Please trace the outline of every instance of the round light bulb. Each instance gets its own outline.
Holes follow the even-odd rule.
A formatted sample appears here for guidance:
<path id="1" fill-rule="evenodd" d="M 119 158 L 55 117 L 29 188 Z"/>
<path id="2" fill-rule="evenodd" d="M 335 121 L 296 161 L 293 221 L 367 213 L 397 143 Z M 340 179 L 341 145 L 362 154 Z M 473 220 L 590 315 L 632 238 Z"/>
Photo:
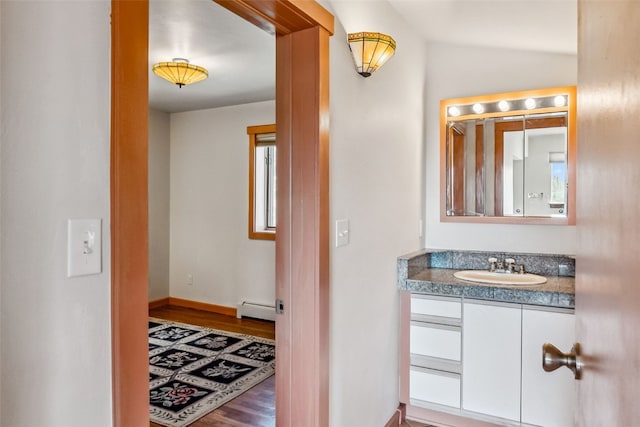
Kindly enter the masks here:
<path id="1" fill-rule="evenodd" d="M 484 112 L 484 107 L 482 104 L 478 103 L 477 103 L 472 106 L 473 111 L 477 114 L 480 114 Z"/>
<path id="2" fill-rule="evenodd" d="M 566 101 L 564 96 L 560 95 L 559 95 L 554 98 L 554 105 L 557 107 L 561 107 L 565 105 Z"/>
<path id="3" fill-rule="evenodd" d="M 460 110 L 455 106 L 453 106 L 448 109 L 449 116 L 456 117 L 460 115 Z"/>
<path id="4" fill-rule="evenodd" d="M 510 105 L 509 104 L 506 100 L 503 100 L 498 103 L 498 108 L 503 112 L 507 111 L 510 109 Z"/>
<path id="5" fill-rule="evenodd" d="M 536 102 L 533 98 L 529 98 L 525 100 L 525 107 L 528 109 L 532 109 L 536 107 Z"/>

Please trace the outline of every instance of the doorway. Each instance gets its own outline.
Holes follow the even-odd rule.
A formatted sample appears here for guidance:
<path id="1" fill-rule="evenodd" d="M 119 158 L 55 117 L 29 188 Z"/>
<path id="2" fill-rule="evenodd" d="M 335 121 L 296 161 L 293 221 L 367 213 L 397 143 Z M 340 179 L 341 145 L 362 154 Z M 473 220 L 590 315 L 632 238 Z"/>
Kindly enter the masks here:
<path id="1" fill-rule="evenodd" d="M 275 241 L 267 242 L 250 239 L 247 234 L 247 150 L 250 138 L 246 131 L 248 125 L 275 122 L 275 37 L 211 1 L 195 0 L 149 0 L 149 67 L 179 57 L 209 71 L 208 79 L 181 88 L 149 72 L 148 214 L 149 228 L 149 285 L 150 317 L 224 331 L 251 335 L 250 331 L 242 327 L 247 319 L 236 319 L 236 305 L 240 315 L 245 315 L 245 307 L 265 307 L 265 313 L 255 310 L 252 315 L 274 320 L 275 312 L 266 310 L 275 300 Z M 216 401 L 209 408 L 222 404 L 221 400 L 210 397 L 191 398 L 192 406 L 168 406 L 161 391 L 173 383 L 177 371 L 188 376 L 189 366 L 166 369 L 175 362 L 164 359 L 165 355 L 174 356 L 170 349 L 154 348 L 150 356 L 151 382 L 151 421 L 173 416 L 179 418 L 192 414 L 195 406 L 204 408 L 189 419 L 205 411 L 202 401 Z M 241 403 L 244 393 L 226 404 L 240 410 L 230 411 L 223 406 L 203 416 L 195 425 L 220 424 L 220 413 L 227 413 L 225 425 L 235 418 L 250 425 L 273 426 L 275 407 L 273 377 L 251 388 L 254 392 L 266 383 L 270 384 L 261 397 L 260 414 L 251 413 Z M 232 384 L 222 380 L 226 390 L 234 389 L 238 393 L 255 380 L 253 371 L 238 372 Z M 207 382 L 199 371 L 189 378 L 214 395 L 218 382 Z M 241 342 L 223 350 L 225 354 L 234 352 Z M 274 339 L 273 332 L 261 338 Z M 276 323 L 269 322 L 272 332 Z M 270 371 L 276 362 L 269 362 Z"/>
<path id="2" fill-rule="evenodd" d="M 328 314 L 329 310 L 328 227 L 328 122 L 320 120 L 328 115 L 329 36 L 333 33 L 333 16 L 317 3 L 280 1 L 254 2 L 243 0 L 217 0 L 219 4 L 276 36 L 276 117 L 279 146 L 278 185 L 279 226 L 276 244 L 276 298 L 282 301 L 283 310 L 276 320 L 277 345 L 276 402 L 277 426 L 303 425 L 318 426 L 328 425 Z M 119 427 L 148 424 L 147 329 L 148 223 L 147 216 L 147 157 L 148 129 L 140 123 L 148 123 L 148 1 L 124 2 L 113 0 L 112 5 L 112 131 L 111 136 L 112 354 L 114 426 Z"/>

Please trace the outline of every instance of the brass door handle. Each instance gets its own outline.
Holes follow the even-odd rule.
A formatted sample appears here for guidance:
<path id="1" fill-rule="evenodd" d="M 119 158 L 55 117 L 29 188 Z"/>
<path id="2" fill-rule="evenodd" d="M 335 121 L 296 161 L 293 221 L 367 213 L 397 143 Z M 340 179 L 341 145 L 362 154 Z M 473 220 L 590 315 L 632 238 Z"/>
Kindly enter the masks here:
<path id="1" fill-rule="evenodd" d="M 580 355 L 580 343 L 575 343 L 569 353 L 564 353 L 550 343 L 545 343 L 542 347 L 542 366 L 545 372 L 549 372 L 553 371 L 564 365 L 574 373 L 574 378 L 577 380 L 581 379 L 583 367 L 583 364 Z"/>

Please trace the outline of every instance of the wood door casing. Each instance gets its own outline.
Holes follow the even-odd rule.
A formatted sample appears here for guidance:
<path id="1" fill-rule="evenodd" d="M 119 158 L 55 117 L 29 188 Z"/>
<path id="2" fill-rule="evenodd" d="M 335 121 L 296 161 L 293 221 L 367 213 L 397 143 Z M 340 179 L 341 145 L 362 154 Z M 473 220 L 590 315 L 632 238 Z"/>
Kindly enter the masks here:
<path id="1" fill-rule="evenodd" d="M 467 136 L 465 132 L 465 128 L 457 124 L 450 126 L 449 131 L 450 151 L 447 163 L 449 170 L 447 178 L 451 180 L 452 184 L 446 186 L 451 189 L 451 193 L 447 198 L 447 211 L 452 211 L 456 215 L 466 215 L 469 209 L 475 209 L 475 213 L 484 213 L 485 199 L 484 184 L 484 125 L 478 122 L 475 126 L 475 149 L 471 153 L 472 148 L 467 146 Z M 465 176 L 466 166 L 466 158 L 467 154 L 472 155 L 475 163 L 475 170 L 473 178 L 474 182 L 473 196 L 473 202 L 469 201 L 469 206 L 467 206 L 467 191 L 471 191 L 471 188 L 467 188 L 467 177 Z"/>
<path id="2" fill-rule="evenodd" d="M 321 28 L 315 27 L 276 38 L 276 46 L 278 82 L 276 88 L 276 115 L 278 150 L 277 179 L 278 227 L 276 239 L 276 297 L 284 302 L 284 312 L 276 317 L 276 393 L 276 417 L 278 426 L 298 426 L 321 427 L 328 425 L 329 409 L 328 393 L 329 359 L 329 161 L 329 124 L 320 120 L 328 115 L 329 33 Z"/>
<path id="3" fill-rule="evenodd" d="M 449 131 L 451 144 L 450 145 L 450 159 L 451 171 L 449 175 L 451 182 L 450 186 L 452 193 L 449 199 L 451 206 L 448 208 L 457 215 L 464 215 L 465 189 L 465 177 L 464 173 L 465 167 L 465 134 L 462 128 L 458 126 L 452 126 Z"/>
<path id="4" fill-rule="evenodd" d="M 278 191 L 278 234 L 276 242 L 276 268 L 277 296 L 285 301 L 285 314 L 277 320 L 278 336 L 276 345 L 281 369 L 276 378 L 277 408 L 277 425 L 321 427 L 328 424 L 329 235 L 328 231 L 329 169 L 328 161 L 329 73 L 329 38 L 333 32 L 333 16 L 315 1 L 291 0 L 215 0 L 219 4 L 260 27 L 276 35 L 276 110 L 279 156 L 285 151 L 287 160 L 278 163 L 279 182 L 290 183 L 288 191 Z M 113 423 L 115 427 L 143 426 L 149 424 L 148 399 L 147 297 L 148 259 L 147 173 L 148 115 L 148 0 L 132 1 L 111 0 L 112 47 L 111 190 L 111 256 Z"/>
<path id="5" fill-rule="evenodd" d="M 149 425 L 148 338 L 147 309 L 148 305 L 148 182 L 148 1 L 113 1 L 112 3 L 111 116 L 111 174 L 110 178 L 111 206 L 111 315 L 112 337 L 113 425 L 119 427 Z"/>
<path id="6" fill-rule="evenodd" d="M 449 157 L 448 162 L 450 171 L 447 177 L 452 183 L 446 187 L 451 192 L 448 196 L 448 202 L 447 211 L 454 212 L 455 215 L 465 215 L 469 209 L 475 209 L 475 213 L 484 213 L 484 126 L 481 122 L 475 125 L 475 150 L 473 153 L 475 165 L 475 170 L 473 178 L 475 187 L 474 194 L 474 202 L 471 206 L 467 206 L 467 190 L 471 191 L 467 187 L 465 172 L 466 171 L 467 141 L 467 137 L 464 128 L 457 123 L 449 127 L 449 139 L 451 142 L 448 155 Z"/>
<path id="7" fill-rule="evenodd" d="M 478 214 L 485 214 L 485 174 L 484 170 L 485 166 L 484 145 L 484 125 L 479 122 L 476 126 L 475 136 L 476 134 L 475 151 L 475 212 Z"/>
<path id="8" fill-rule="evenodd" d="M 640 197 L 637 191 L 640 175 L 637 118 L 640 114 L 640 81 L 638 77 L 640 58 L 637 51 L 640 38 L 640 3 L 631 0 L 611 1 L 579 0 L 578 61 L 578 133 L 580 140 L 578 155 L 579 168 L 576 276 L 576 338 L 581 344 L 585 366 L 582 380 L 577 382 L 578 401 L 574 424 L 579 427 L 598 426 L 634 426 L 640 419 L 640 383 L 638 379 L 640 354 L 640 262 L 640 220 Z"/>

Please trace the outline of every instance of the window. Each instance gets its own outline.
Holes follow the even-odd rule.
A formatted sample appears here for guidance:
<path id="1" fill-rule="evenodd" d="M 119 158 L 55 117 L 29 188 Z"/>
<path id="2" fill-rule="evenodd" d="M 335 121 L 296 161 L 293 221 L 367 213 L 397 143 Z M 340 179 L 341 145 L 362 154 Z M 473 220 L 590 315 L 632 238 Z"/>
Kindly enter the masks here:
<path id="1" fill-rule="evenodd" d="M 567 184 L 567 169 L 566 156 L 564 152 L 549 152 L 550 175 L 551 173 L 550 180 L 551 186 L 549 204 L 551 208 L 563 208 L 565 203 L 565 192 Z"/>
<path id="2" fill-rule="evenodd" d="M 276 226 L 276 154 L 275 125 L 247 126 L 247 133 L 249 137 L 250 148 L 249 153 L 249 239 L 275 240 Z"/>

